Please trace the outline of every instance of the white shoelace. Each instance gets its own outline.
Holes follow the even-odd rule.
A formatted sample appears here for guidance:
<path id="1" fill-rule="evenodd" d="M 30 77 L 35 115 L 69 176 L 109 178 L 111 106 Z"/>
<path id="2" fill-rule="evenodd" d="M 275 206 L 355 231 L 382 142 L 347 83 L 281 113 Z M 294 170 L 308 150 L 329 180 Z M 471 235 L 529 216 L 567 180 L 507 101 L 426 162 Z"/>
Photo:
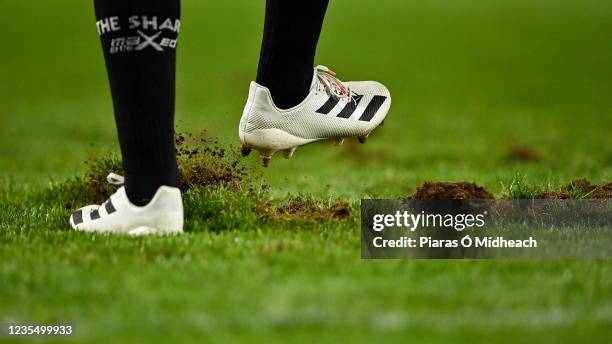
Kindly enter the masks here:
<path id="1" fill-rule="evenodd" d="M 107 177 L 107 182 L 113 185 L 121 186 L 124 185 L 124 177 L 120 175 L 114 173 L 110 173 Z"/>
<path id="2" fill-rule="evenodd" d="M 352 100 L 350 88 L 343 84 L 340 80 L 335 77 L 336 73 L 327 67 L 320 65 L 316 67 L 316 72 L 319 82 L 317 87 L 323 87 L 328 94 L 328 95 L 336 97 L 339 99 Z"/>

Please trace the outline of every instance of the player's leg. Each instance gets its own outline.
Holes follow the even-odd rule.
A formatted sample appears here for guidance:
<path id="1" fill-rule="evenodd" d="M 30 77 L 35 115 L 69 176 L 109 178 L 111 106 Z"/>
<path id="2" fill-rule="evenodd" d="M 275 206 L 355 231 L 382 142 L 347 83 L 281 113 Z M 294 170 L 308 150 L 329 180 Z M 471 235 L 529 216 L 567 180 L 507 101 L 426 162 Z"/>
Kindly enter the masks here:
<path id="1" fill-rule="evenodd" d="M 129 232 L 140 228 L 176 232 L 182 230 L 183 217 L 174 139 L 175 76 L 177 38 L 180 28 L 180 0 L 95 0 L 96 24 L 101 39 L 113 101 L 116 124 L 119 138 L 125 175 L 124 186 L 103 205 L 87 207 L 76 212 L 71 218 L 71 225 L 80 230 Z"/>
<path id="2" fill-rule="evenodd" d="M 166 39 L 176 41 L 180 8 L 179 0 L 95 0 L 95 6 L 98 30 L 101 38 L 113 100 L 116 120 L 125 173 L 125 184 L 127 195 L 133 203 L 141 205 L 148 203 L 160 185 L 177 187 L 179 182 L 174 143 L 174 114 L 176 49 L 168 44 L 161 44 Z"/>
<path id="3" fill-rule="evenodd" d="M 337 79 L 334 72 L 322 65 L 313 69 L 316 49 L 329 0 L 303 0 L 297 1 L 267 0 L 264 32 L 257 78 L 251 85 L 247 102 L 239 125 L 239 135 L 243 145 L 243 154 L 247 155 L 252 148 L 260 152 L 264 166 L 268 165 L 273 154 L 278 151 L 283 151 L 286 158 L 291 157 L 296 147 L 323 139 L 332 139 L 340 143 L 346 137 L 359 137 L 361 143 L 384 120 L 390 108 L 391 98 L 388 90 L 381 84 L 373 81 L 351 82 L 344 83 Z"/>
<path id="4" fill-rule="evenodd" d="M 299 104 L 308 94 L 312 81 L 315 56 L 317 46 L 329 0 L 290 1 L 278 0 L 267 0 L 264 29 L 256 82 L 270 90 L 275 104 L 280 108 L 287 109 Z"/>

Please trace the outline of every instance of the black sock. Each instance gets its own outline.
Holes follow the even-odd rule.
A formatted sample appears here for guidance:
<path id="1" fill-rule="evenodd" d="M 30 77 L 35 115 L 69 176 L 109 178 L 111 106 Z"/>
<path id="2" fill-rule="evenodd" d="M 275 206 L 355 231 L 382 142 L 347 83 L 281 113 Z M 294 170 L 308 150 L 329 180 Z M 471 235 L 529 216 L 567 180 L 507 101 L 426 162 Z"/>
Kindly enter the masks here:
<path id="1" fill-rule="evenodd" d="M 125 173 L 125 186 L 128 197 L 132 203 L 139 205 L 147 204 L 154 195 L 159 186 L 164 185 L 175 187 L 179 186 L 179 178 L 174 141 L 174 121 L 176 54 L 176 41 L 180 27 L 180 0 L 94 0 L 98 31 L 101 37 L 114 106 L 114 110 Z"/>
<path id="2" fill-rule="evenodd" d="M 284 0 L 267 0 L 264 32 L 260 58 L 257 77 L 257 83 L 270 89 L 275 104 L 281 108 L 290 108 L 300 103 L 307 95 L 312 82 L 315 53 L 325 14 L 329 0 L 290 1 Z"/>

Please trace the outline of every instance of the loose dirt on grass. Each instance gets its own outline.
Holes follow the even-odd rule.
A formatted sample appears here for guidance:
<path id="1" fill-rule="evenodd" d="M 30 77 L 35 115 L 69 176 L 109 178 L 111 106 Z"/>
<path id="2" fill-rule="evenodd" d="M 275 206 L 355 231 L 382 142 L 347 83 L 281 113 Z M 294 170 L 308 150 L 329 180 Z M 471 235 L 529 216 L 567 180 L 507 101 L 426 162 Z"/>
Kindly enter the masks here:
<path id="1" fill-rule="evenodd" d="M 581 178 L 573 181 L 564 186 L 558 191 L 554 191 L 544 192 L 536 195 L 534 198 L 539 199 L 573 199 L 577 198 L 596 199 L 612 199 L 612 181 L 604 184 L 594 184 L 585 178 Z"/>
<path id="2" fill-rule="evenodd" d="M 192 189 L 214 190 L 220 187 L 224 187 L 237 192 L 243 191 L 248 193 L 252 192 L 252 181 L 256 179 L 256 171 L 244 167 L 241 163 L 241 158 L 238 150 L 221 146 L 216 138 L 210 137 L 205 131 L 196 135 L 190 134 L 177 134 L 175 140 L 182 187 L 183 192 Z M 107 183 L 106 176 L 112 172 L 123 175 L 120 159 L 117 155 L 110 155 L 104 158 L 92 159 L 86 162 L 89 167 L 85 177 L 76 179 L 62 184 L 54 191 L 60 197 L 69 199 L 65 204 L 66 209 L 73 209 L 84 204 L 99 204 L 105 201 L 116 191 L 117 186 Z M 298 196 L 289 199 L 278 204 L 263 200 L 252 210 L 259 213 L 261 218 L 273 221 L 285 221 L 298 220 L 322 222 L 330 220 L 345 220 L 353 218 L 353 212 L 350 204 L 346 202 L 336 202 L 328 204 L 313 198 Z M 264 182 L 259 190 L 267 190 Z M 66 194 L 72 195 L 67 198 Z"/>
<path id="3" fill-rule="evenodd" d="M 183 192 L 192 189 L 214 190 L 221 187 L 251 193 L 257 172 L 242 165 L 240 153 L 232 147 L 222 147 L 216 138 L 210 137 L 205 131 L 196 135 L 190 134 L 176 134 L 177 154 Z M 85 204 L 99 204 L 107 200 L 117 187 L 108 183 L 106 177 L 109 172 L 123 174 L 119 157 L 115 153 L 105 157 L 87 161 L 88 171 L 83 178 L 76 178 L 60 184 L 48 191 L 47 196 L 55 197 L 65 203 L 66 209 L 72 209 Z M 278 203 L 268 201 L 262 198 L 253 209 L 262 220 L 281 221 L 300 220 L 322 222 L 330 220 L 349 220 L 354 218 L 354 211 L 349 203 L 340 201 L 329 204 L 311 197 L 297 196 Z M 425 181 L 406 200 L 469 200 L 458 205 L 452 204 L 453 210 L 470 209 L 480 209 L 484 202 L 475 200 L 492 200 L 496 197 L 483 187 L 471 182 L 445 182 Z M 542 192 L 533 196 L 534 199 L 562 199 L 595 198 L 612 199 L 612 183 L 595 184 L 584 178 L 575 180 L 555 191 Z M 533 151 L 516 149 L 513 154 L 518 159 L 533 161 L 535 157 Z M 259 189 L 265 191 L 266 183 Z"/>
<path id="4" fill-rule="evenodd" d="M 224 186 L 230 188 L 240 188 L 245 186 L 247 177 L 252 171 L 241 165 L 239 154 L 233 149 L 227 149 L 221 146 L 216 138 L 209 138 L 205 131 L 195 138 L 189 134 L 177 134 L 176 139 L 177 153 L 182 187 L 184 191 L 196 187 L 208 189 Z"/>
<path id="5" fill-rule="evenodd" d="M 256 173 L 241 164 L 239 155 L 236 149 L 222 147 L 216 138 L 210 138 L 205 131 L 196 135 L 188 134 L 177 134 L 175 138 L 178 162 L 181 179 L 181 190 L 187 191 L 193 188 L 201 188 L 207 190 L 212 190 L 219 187 L 225 187 L 231 189 L 240 189 L 248 187 L 248 176 Z M 84 204 L 99 204 L 105 201 L 116 191 L 117 186 L 107 183 L 107 175 L 112 172 L 123 175 L 123 170 L 120 159 L 115 153 L 107 156 L 86 161 L 88 168 L 84 177 L 65 182 L 58 186 L 57 192 L 69 193 L 71 197 L 64 204 L 68 210 Z"/>
<path id="6" fill-rule="evenodd" d="M 267 204 L 261 210 L 263 219 L 276 220 L 313 220 L 318 222 L 322 222 L 330 220 L 346 220 L 352 218 L 353 212 L 349 203 L 345 202 L 335 202 L 329 205 L 324 204 L 323 202 L 312 198 L 298 196 L 290 199 L 277 206 Z"/>

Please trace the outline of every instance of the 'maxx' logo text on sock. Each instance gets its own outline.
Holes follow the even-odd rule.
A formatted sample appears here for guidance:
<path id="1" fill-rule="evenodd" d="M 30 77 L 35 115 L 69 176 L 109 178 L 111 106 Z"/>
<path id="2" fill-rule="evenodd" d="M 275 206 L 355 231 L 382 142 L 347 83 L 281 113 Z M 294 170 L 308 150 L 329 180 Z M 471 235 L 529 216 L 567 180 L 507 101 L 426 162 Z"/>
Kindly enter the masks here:
<path id="1" fill-rule="evenodd" d="M 147 49 L 151 49 L 161 52 L 168 48 L 172 49 L 176 48 L 177 42 L 176 36 L 180 30 L 180 20 L 171 18 L 163 19 L 153 16 L 131 16 L 123 23 L 120 17 L 110 17 L 99 20 L 96 24 L 98 32 L 101 36 L 105 34 L 124 31 L 129 30 L 130 35 L 121 36 L 112 38 L 109 50 L 111 54 L 126 52 L 139 51 Z M 164 33 L 169 31 L 170 37 L 164 37 Z"/>

